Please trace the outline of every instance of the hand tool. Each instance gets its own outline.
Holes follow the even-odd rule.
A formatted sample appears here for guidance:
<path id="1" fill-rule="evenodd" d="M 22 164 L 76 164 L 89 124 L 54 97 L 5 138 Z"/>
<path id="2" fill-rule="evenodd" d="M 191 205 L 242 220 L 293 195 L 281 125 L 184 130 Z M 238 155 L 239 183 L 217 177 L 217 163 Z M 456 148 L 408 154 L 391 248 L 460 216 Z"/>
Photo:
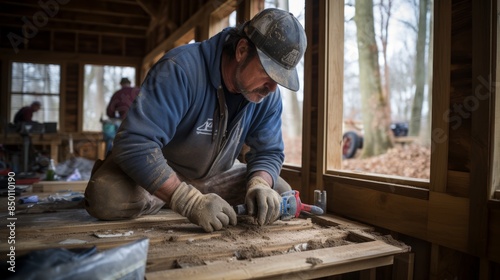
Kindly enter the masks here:
<path id="1" fill-rule="evenodd" d="M 323 211 L 320 207 L 313 205 L 306 204 L 301 202 L 299 195 L 299 191 L 294 190 L 290 190 L 281 194 L 282 199 L 280 203 L 280 220 L 288 220 L 299 217 L 300 213 L 303 211 L 308 212 L 312 214 L 318 215 L 322 215 Z M 246 204 L 240 204 L 233 207 L 235 211 L 238 215 L 248 215 Z"/>

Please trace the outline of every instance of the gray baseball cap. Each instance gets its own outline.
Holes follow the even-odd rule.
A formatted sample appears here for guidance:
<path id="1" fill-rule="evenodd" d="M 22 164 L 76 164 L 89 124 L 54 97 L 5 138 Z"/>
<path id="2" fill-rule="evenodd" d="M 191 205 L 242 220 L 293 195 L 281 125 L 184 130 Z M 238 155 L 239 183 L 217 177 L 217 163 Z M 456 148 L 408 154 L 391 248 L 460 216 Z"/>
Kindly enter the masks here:
<path id="1" fill-rule="evenodd" d="M 256 47 L 262 65 L 268 75 L 277 83 L 293 91 L 297 91 L 299 87 L 298 75 L 296 70 L 296 66 L 304 54 L 307 46 L 306 35 L 304 29 L 297 19 L 290 13 L 286 11 L 274 8 L 270 8 L 260 12 L 247 24 L 246 33 L 249 38 Z"/>

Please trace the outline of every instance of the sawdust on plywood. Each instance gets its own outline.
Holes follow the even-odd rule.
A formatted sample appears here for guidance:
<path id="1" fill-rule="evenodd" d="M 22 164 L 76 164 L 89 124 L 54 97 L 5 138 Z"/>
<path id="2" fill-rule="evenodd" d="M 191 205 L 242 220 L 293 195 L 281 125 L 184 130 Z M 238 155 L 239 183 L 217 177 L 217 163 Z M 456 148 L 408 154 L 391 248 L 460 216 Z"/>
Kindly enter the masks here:
<path id="1" fill-rule="evenodd" d="M 161 257 L 179 258 L 191 255 L 196 255 L 206 262 L 220 261 L 251 260 L 257 258 L 309 250 L 346 245 L 352 243 L 346 240 L 348 232 L 334 227 L 325 227 L 312 223 L 310 219 L 295 219 L 288 221 L 277 221 L 271 225 L 259 226 L 251 219 L 239 218 L 237 226 L 229 227 L 221 231 L 211 233 L 208 239 L 206 233 L 192 236 L 191 242 L 186 242 L 185 231 L 190 225 L 176 225 L 176 229 L 170 229 L 170 237 L 159 246 L 150 247 L 150 256 Z"/>

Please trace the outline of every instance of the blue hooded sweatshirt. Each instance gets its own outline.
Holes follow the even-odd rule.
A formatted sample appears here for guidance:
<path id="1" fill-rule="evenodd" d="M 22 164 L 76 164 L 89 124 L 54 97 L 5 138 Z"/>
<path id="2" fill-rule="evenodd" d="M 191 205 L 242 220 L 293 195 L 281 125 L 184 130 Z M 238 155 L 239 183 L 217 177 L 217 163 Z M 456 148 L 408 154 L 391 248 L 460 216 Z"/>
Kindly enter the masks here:
<path id="1" fill-rule="evenodd" d="M 175 172 L 189 179 L 205 179 L 231 168 L 245 142 L 251 149 L 246 156 L 248 174 L 261 170 L 269 172 L 275 183 L 282 167 L 284 157 L 281 124 L 282 103 L 279 88 L 258 104 L 247 102 L 230 123 L 222 85 L 221 60 L 223 45 L 228 35 L 229 27 L 208 40 L 178 47 L 166 53 L 150 70 L 141 87 L 141 91 L 132 105 L 115 138 L 112 152 L 116 163 L 140 186 L 153 193 Z"/>

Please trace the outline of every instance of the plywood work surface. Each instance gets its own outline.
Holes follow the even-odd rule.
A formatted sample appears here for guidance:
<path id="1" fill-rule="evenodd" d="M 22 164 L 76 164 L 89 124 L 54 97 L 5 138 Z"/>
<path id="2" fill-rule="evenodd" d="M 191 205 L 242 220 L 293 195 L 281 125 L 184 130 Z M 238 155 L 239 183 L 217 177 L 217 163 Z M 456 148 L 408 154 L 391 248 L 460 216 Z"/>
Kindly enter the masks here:
<path id="1" fill-rule="evenodd" d="M 221 279 L 225 277 L 229 279 L 270 278 L 292 273 L 312 278 L 392 264 L 394 255 L 408 251 L 408 247 L 388 237 L 378 235 L 371 227 L 330 215 L 311 218 L 304 217 L 287 221 L 278 221 L 271 225 L 260 227 L 254 223 L 253 218 L 242 216 L 238 218 L 238 224 L 217 232 L 207 233 L 181 216 L 168 209 L 162 209 L 159 214 L 147 216 L 132 220 L 114 221 L 100 221 L 88 215 L 83 208 L 64 209 L 43 213 L 24 212 L 16 215 L 16 252 L 18 256 L 37 250 L 52 248 L 86 248 L 97 246 L 98 250 L 105 250 L 122 245 L 144 237 L 150 239 L 146 272 L 147 279 L 201 279 Z M 0 229 L 1 236 L 7 236 L 6 229 Z M 6 245 L 3 241 L 0 245 L 4 251 Z"/>

